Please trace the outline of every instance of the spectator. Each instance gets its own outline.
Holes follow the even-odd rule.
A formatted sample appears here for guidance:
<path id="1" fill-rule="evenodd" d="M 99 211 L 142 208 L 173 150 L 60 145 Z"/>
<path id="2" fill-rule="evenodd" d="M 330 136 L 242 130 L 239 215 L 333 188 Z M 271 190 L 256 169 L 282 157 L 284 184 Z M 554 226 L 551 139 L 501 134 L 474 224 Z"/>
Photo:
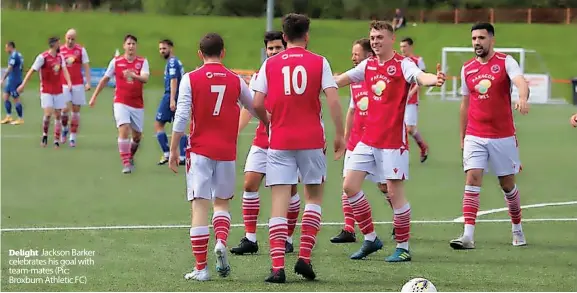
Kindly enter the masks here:
<path id="1" fill-rule="evenodd" d="M 393 26 L 395 30 L 399 30 L 401 28 L 405 27 L 406 23 L 405 19 L 400 9 L 398 7 L 395 11 L 395 15 L 392 22 Z"/>

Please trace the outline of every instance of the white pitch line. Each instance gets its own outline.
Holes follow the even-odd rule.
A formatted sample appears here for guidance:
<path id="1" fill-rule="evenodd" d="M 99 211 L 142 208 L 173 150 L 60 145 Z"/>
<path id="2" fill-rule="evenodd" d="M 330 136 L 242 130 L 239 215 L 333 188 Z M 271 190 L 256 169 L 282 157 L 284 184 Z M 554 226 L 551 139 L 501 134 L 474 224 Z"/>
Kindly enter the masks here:
<path id="1" fill-rule="evenodd" d="M 529 205 L 521 206 L 521 209 L 538 208 L 552 206 L 556 206 L 573 205 L 577 204 L 577 201 L 569 201 L 567 202 L 543 203 L 537 204 L 533 204 Z M 480 211 L 477 213 L 477 217 L 484 215 L 491 214 L 499 212 L 508 211 L 508 210 L 507 206 L 503 208 L 492 209 L 484 211 Z M 453 220 L 454 222 L 463 223 L 465 218 L 461 216 Z"/>
<path id="2" fill-rule="evenodd" d="M 53 231 L 71 231 L 94 230 L 136 230 L 167 229 L 171 229 L 190 228 L 190 225 L 122 225 L 120 226 L 96 226 L 74 227 L 33 227 L 11 228 L 6 228 L 0 229 L 1 232 L 30 232 Z M 524 222 L 577 222 L 577 218 L 539 218 L 537 219 L 523 219 Z M 452 220 L 416 220 L 410 222 L 413 224 L 452 224 L 459 223 Z M 509 222 L 510 219 L 481 219 L 476 222 L 492 223 Z M 322 222 L 321 226 L 339 226 L 344 225 L 344 222 Z M 392 224 L 392 221 L 379 221 L 374 223 L 374 225 L 381 225 Z M 231 227 L 244 227 L 244 224 L 231 224 Z M 269 225 L 266 223 L 261 223 L 256 226 L 265 227 Z M 297 226 L 301 225 L 299 222 Z"/>

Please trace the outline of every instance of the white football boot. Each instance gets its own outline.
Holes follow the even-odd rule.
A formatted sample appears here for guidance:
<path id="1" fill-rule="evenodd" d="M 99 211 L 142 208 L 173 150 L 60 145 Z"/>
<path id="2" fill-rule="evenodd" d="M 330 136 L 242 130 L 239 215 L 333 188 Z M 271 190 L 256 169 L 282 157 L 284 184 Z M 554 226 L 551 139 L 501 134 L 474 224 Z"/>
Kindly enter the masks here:
<path id="1" fill-rule="evenodd" d="M 188 273 L 185 274 L 184 277 L 187 281 L 188 280 L 206 281 L 210 280 L 210 275 L 208 270 L 208 266 L 201 270 L 197 270 L 196 267 L 192 272 Z"/>
<path id="2" fill-rule="evenodd" d="M 475 245 L 473 240 L 469 239 L 471 238 L 464 236 L 462 236 L 456 239 L 454 239 L 450 241 L 450 245 L 453 249 L 457 250 L 474 249 L 475 249 Z"/>
<path id="3" fill-rule="evenodd" d="M 218 273 L 222 278 L 227 277 L 230 273 L 231 268 L 228 261 L 227 254 L 226 246 L 223 245 L 221 241 L 218 241 L 215 247 L 214 251 L 217 259 L 216 264 L 216 269 Z"/>
<path id="4" fill-rule="evenodd" d="M 522 230 L 513 230 L 512 233 L 513 240 L 512 241 L 512 245 L 515 246 L 525 246 L 527 245 L 526 240 L 524 234 Z"/>

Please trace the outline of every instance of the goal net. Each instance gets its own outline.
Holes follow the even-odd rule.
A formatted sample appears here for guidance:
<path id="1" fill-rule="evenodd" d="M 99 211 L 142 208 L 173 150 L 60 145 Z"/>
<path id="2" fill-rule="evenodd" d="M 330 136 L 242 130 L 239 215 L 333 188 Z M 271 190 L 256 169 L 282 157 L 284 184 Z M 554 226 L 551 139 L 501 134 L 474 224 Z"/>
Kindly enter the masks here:
<path id="1" fill-rule="evenodd" d="M 551 77 L 541 57 L 536 51 L 522 48 L 494 48 L 495 51 L 510 55 L 517 60 L 524 75 L 529 83 L 530 91 L 529 103 L 546 104 L 551 104 L 566 103 L 564 99 L 553 99 L 551 95 Z M 429 96 L 439 96 L 441 100 L 456 101 L 462 98 L 460 91 L 461 85 L 460 72 L 463 64 L 473 56 L 474 51 L 472 47 L 443 47 L 441 54 L 441 63 L 442 71 L 447 74 L 447 81 L 441 88 L 429 88 L 426 94 Z M 519 99 L 517 87 L 512 86 L 512 100 L 515 101 Z"/>

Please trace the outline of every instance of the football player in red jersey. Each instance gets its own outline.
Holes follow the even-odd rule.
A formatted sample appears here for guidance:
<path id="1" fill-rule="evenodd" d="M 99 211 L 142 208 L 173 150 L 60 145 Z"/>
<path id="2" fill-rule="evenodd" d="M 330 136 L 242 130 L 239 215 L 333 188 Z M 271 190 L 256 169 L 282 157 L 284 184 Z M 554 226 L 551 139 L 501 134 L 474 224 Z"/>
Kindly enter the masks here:
<path id="1" fill-rule="evenodd" d="M 529 88 L 519 65 L 512 56 L 494 51 L 495 29 L 490 23 L 478 23 L 471 28 L 472 44 L 476 56 L 464 64 L 461 70 L 461 93 L 463 97 L 460 111 L 461 123 L 461 145 L 463 149 L 463 165 L 466 176 L 462 208 L 465 225 L 462 236 L 450 241 L 450 246 L 455 249 L 475 249 L 474 233 L 477 214 L 479 207 L 479 197 L 484 173 L 490 168 L 497 176 L 507 204 L 512 224 L 512 246 L 525 246 L 526 242 L 521 223 L 521 208 L 519 192 L 516 183 L 516 175 L 521 168 L 518 145 L 511 107 L 511 86 L 515 85 L 520 93 L 516 108 L 523 116 L 528 113 Z"/>

